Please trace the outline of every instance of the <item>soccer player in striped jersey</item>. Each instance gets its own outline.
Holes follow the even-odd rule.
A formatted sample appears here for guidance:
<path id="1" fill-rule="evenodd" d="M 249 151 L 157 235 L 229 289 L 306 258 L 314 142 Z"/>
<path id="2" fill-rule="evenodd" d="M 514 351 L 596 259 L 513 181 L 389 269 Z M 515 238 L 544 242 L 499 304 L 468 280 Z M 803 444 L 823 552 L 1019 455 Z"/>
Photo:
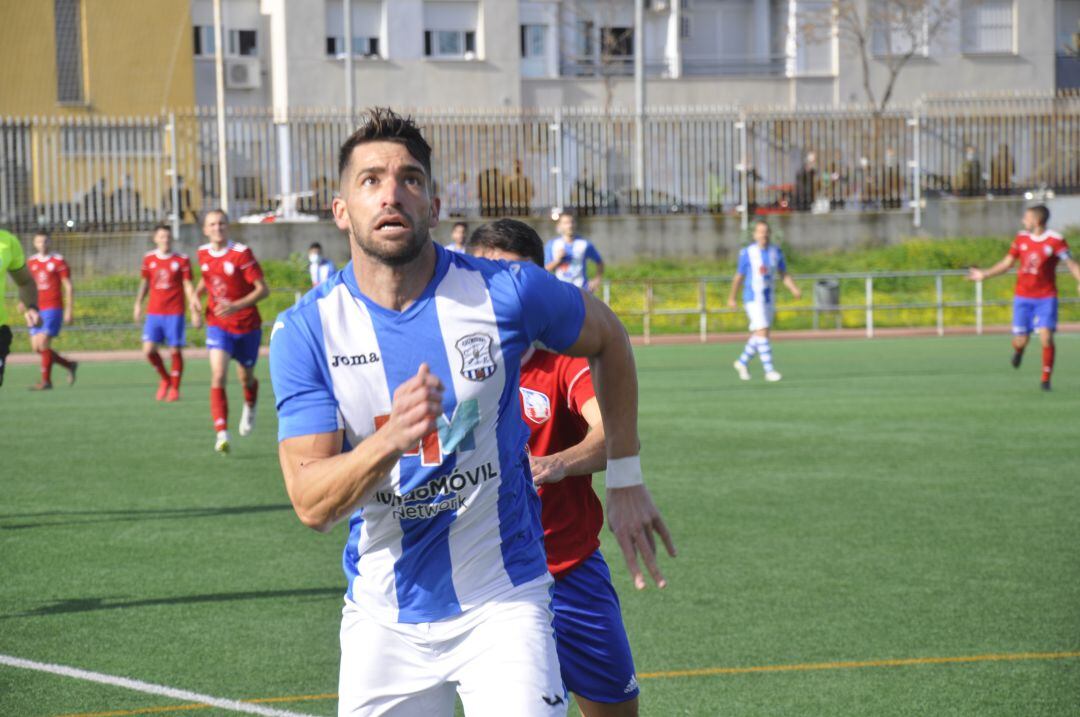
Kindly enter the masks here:
<path id="1" fill-rule="evenodd" d="M 1056 273 L 1059 262 L 1063 261 L 1074 278 L 1080 283 L 1080 265 L 1071 257 L 1066 240 L 1058 233 L 1047 229 L 1050 213 L 1045 205 L 1036 205 L 1025 210 L 1022 221 L 1025 230 L 1018 233 L 1005 257 L 991 268 L 984 270 L 972 267 L 969 274 L 969 280 L 980 281 L 1005 273 L 1019 260 L 1013 310 L 1012 343 L 1014 351 L 1011 361 L 1014 368 L 1019 368 L 1032 331 L 1037 331 L 1042 345 L 1042 363 L 1041 388 L 1049 392 L 1056 351 L 1054 340 L 1058 317 L 1058 296 Z"/>
<path id="2" fill-rule="evenodd" d="M 164 223 L 154 228 L 153 239 L 156 249 L 144 255 L 141 270 L 141 278 L 134 305 L 133 318 L 137 324 L 141 319 L 143 299 L 149 296 L 142 336 L 144 354 L 160 377 L 156 400 L 172 402 L 179 399 L 179 390 L 184 367 L 182 349 L 186 344 L 185 321 L 184 313 L 186 304 L 192 307 L 192 326 L 199 327 L 201 308 L 194 291 L 190 262 L 185 254 L 172 252 L 172 229 Z M 166 369 L 158 347 L 163 344 L 171 348 L 171 367 Z"/>
<path id="3" fill-rule="evenodd" d="M 413 122 L 378 108 L 343 145 L 339 154 L 340 192 L 332 206 L 338 228 L 347 233 L 353 261 L 279 317 L 272 332 L 270 365 L 279 417 L 279 456 L 288 494 L 303 523 L 322 532 L 347 519 L 350 528 L 343 561 L 349 584 L 342 618 L 339 714 L 452 716 L 456 690 L 468 715 L 563 716 L 567 708 L 555 647 L 539 498 L 533 489 L 526 450 L 528 435 L 517 403 L 520 359 L 535 342 L 566 353 L 590 356 L 605 378 L 597 397 L 605 423 L 609 459 L 637 456 L 637 386 L 632 351 L 620 322 L 602 303 L 533 266 L 501 264 L 447 251 L 430 239 L 440 211 L 431 189 L 430 148 Z M 652 537 L 639 529 L 634 535 L 641 543 Z"/>
<path id="4" fill-rule="evenodd" d="M 772 382 L 780 381 L 783 376 L 775 369 L 771 355 L 770 331 L 775 315 L 775 284 L 778 277 L 796 299 L 801 298 L 801 291 L 787 271 L 784 257 L 780 248 L 770 242 L 770 226 L 763 220 L 758 220 L 754 223 L 752 243 L 740 251 L 736 274 L 734 275 L 728 300 L 729 307 L 733 309 L 737 306 L 736 299 L 739 289 L 743 288 L 744 307 L 749 319 L 750 337 L 734 367 L 740 378 L 745 381 L 752 378 L 747 366 L 755 355 L 759 356 L 765 373 L 765 380 Z"/>
<path id="5" fill-rule="evenodd" d="M 51 251 L 51 239 L 47 233 L 40 231 L 33 236 L 33 245 L 37 252 L 27 260 L 26 265 L 37 284 L 40 319 L 40 325 L 29 328 L 31 348 L 41 356 L 41 380 L 30 390 L 48 390 L 52 388 L 52 368 L 54 363 L 68 370 L 68 384 L 75 384 L 78 362 L 62 356 L 52 348 L 52 340 L 59 336 L 63 324 L 71 324 L 73 316 L 73 284 L 70 277 L 70 269 L 62 255 Z"/>
<path id="6" fill-rule="evenodd" d="M 198 249 L 197 259 L 201 273 L 191 305 L 192 311 L 200 311 L 198 299 L 204 291 L 208 293 L 206 342 L 211 368 L 211 416 L 216 433 L 215 450 L 223 455 L 231 450 L 228 429 L 228 404 L 225 386 L 230 359 L 237 361 L 237 376 L 243 388 L 244 400 L 239 426 L 240 436 L 246 436 L 253 430 L 258 390 L 254 369 L 258 357 L 262 333 L 262 320 L 256 304 L 270 294 L 260 266 L 249 246 L 228 241 L 228 215 L 219 209 L 208 212 L 204 218 L 203 231 L 209 242 Z"/>
<path id="7" fill-rule="evenodd" d="M 529 429 L 530 466 L 540 495 L 548 567 L 556 581 L 552 596 L 557 648 L 564 683 L 574 695 L 585 717 L 633 717 L 637 715 L 639 691 L 632 657 L 617 597 L 606 562 L 599 551 L 604 509 L 592 488 L 592 473 L 605 469 L 607 462 L 603 425 L 587 361 L 533 347 L 526 351 L 521 368 L 520 391 L 522 414 Z M 466 243 L 471 254 L 494 260 L 529 261 L 544 267 L 544 244 L 534 229 L 519 221 L 504 219 L 477 228 Z M 637 502 L 650 517 L 672 557 L 675 553 L 673 542 L 644 484 L 618 487 L 608 483 L 607 504 L 618 520 L 627 500 Z M 638 589 L 646 587 L 643 574 L 633 575 Z"/>

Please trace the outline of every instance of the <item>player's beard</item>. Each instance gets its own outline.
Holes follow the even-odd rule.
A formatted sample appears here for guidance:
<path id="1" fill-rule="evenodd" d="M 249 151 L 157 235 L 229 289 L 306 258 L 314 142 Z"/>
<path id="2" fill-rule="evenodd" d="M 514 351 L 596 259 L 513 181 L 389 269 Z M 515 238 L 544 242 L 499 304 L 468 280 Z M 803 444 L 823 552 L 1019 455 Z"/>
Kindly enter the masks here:
<path id="1" fill-rule="evenodd" d="M 397 267 L 406 265 L 417 259 L 430 241 L 430 233 L 428 224 L 403 211 L 393 212 L 406 218 L 411 230 L 401 238 L 390 241 L 380 241 L 374 237 L 376 225 L 383 215 L 376 216 L 366 228 L 361 227 L 358 222 L 350 218 L 351 240 L 363 254 L 386 266 Z"/>

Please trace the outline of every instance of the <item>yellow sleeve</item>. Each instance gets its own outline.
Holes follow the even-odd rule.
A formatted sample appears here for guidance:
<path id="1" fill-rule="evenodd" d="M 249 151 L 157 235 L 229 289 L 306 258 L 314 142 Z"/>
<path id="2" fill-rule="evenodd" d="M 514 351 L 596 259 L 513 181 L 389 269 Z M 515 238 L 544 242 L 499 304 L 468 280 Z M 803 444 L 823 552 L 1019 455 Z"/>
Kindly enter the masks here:
<path id="1" fill-rule="evenodd" d="M 0 230 L 0 241 L 8 242 L 10 246 L 11 263 L 8 269 L 12 271 L 20 269 L 25 265 L 25 256 L 19 239 L 12 233 L 4 230 Z"/>

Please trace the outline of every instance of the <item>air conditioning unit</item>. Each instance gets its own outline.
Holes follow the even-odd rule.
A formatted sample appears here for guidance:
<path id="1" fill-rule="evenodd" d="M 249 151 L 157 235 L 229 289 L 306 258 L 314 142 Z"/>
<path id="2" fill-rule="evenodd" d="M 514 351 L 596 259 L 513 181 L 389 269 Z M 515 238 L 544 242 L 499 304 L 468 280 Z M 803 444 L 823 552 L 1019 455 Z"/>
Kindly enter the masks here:
<path id="1" fill-rule="evenodd" d="M 225 61 L 225 84 L 227 89 L 255 89 L 261 87 L 261 71 L 259 58 L 232 58 Z"/>

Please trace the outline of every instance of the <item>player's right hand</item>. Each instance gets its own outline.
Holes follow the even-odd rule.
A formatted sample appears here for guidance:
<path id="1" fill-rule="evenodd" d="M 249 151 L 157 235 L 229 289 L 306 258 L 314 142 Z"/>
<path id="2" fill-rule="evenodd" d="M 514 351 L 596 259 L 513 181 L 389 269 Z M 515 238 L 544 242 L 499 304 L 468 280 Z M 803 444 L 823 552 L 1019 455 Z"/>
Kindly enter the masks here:
<path id="1" fill-rule="evenodd" d="M 31 307 L 27 308 L 23 308 L 23 313 L 26 323 L 29 328 L 38 328 L 41 324 L 41 320 L 39 310 L 35 307 Z"/>
<path id="2" fill-rule="evenodd" d="M 134 323 L 139 324 L 141 317 L 141 304 L 135 304 L 133 312 L 133 319 Z"/>
<path id="3" fill-rule="evenodd" d="M 973 281 L 979 282 L 985 280 L 985 273 L 981 270 L 976 267 L 969 267 L 968 280 Z"/>
<path id="4" fill-rule="evenodd" d="M 428 364 L 422 363 L 417 374 L 400 385 L 394 392 L 390 417 L 384 428 L 393 446 L 403 453 L 412 449 L 429 433 L 436 429 L 436 418 L 443 413 L 443 401 L 444 387 L 440 379 L 430 372 Z"/>
<path id="5" fill-rule="evenodd" d="M 735 299 L 730 297 L 727 303 L 729 309 L 736 309 L 737 307 L 737 303 Z"/>

